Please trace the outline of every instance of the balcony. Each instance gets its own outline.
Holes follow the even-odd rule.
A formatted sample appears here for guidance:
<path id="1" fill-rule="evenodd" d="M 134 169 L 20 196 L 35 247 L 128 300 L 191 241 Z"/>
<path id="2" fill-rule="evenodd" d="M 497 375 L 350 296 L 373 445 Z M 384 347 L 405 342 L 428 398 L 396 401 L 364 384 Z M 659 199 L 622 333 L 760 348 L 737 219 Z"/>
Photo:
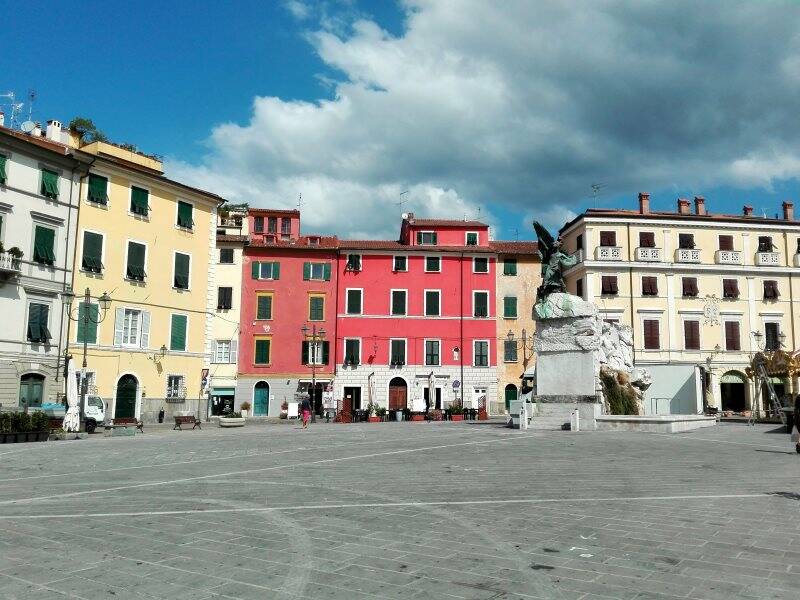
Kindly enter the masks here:
<path id="1" fill-rule="evenodd" d="M 675 261 L 681 263 L 701 263 L 701 250 L 692 248 L 680 248 L 676 250 Z"/>
<path id="2" fill-rule="evenodd" d="M 573 255 L 572 253 L 572 257 L 576 259 L 576 264 L 581 264 L 584 260 L 584 250 L 582 249 L 578 249 Z"/>
<path id="3" fill-rule="evenodd" d="M 643 262 L 660 262 L 662 259 L 662 249 L 653 247 L 638 247 L 635 251 L 635 260 Z"/>
<path id="4" fill-rule="evenodd" d="M 756 252 L 755 262 L 756 266 L 780 266 L 780 258 L 779 253 L 775 252 Z"/>
<path id="5" fill-rule="evenodd" d="M 19 259 L 14 258 L 13 256 L 7 253 L 0 253 L 0 273 L 15 275 L 21 273 L 21 268 Z"/>
<path id="6" fill-rule="evenodd" d="M 623 260 L 622 251 L 621 247 L 613 246 L 598 246 L 596 249 L 596 260 L 611 261 L 619 261 Z"/>
<path id="7" fill-rule="evenodd" d="M 715 254 L 715 260 L 716 264 L 727 265 L 742 265 L 742 254 L 740 251 L 728 250 L 717 250 Z"/>

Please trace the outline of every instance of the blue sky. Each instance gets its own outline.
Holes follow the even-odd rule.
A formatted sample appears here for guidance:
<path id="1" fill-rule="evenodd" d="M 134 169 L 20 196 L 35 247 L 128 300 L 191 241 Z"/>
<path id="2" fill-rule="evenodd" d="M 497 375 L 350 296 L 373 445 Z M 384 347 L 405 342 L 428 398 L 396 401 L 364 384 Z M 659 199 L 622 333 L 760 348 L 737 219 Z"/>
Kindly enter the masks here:
<path id="1" fill-rule="evenodd" d="M 167 174 L 255 206 L 291 207 L 302 193 L 304 229 L 361 237 L 396 236 L 401 209 L 432 216 L 481 216 L 492 224 L 498 238 L 532 238 L 530 219 L 539 218 L 552 228 L 588 206 L 635 207 L 637 191 L 650 191 L 654 209 L 674 210 L 676 198 L 705 195 L 710 211 L 739 213 L 746 202 L 771 217 L 785 198 L 799 199 L 800 135 L 796 109 L 800 102 L 800 39 L 796 30 L 800 8 L 795 2 L 729 3 L 691 10 L 692 3 L 510 1 L 501 5 L 477 0 L 407 0 L 401 3 L 326 0 L 240 1 L 229 3 L 177 2 L 39 2 L 24 6 L 1 1 L 0 50 L 4 58 L 0 90 L 37 91 L 34 120 L 88 116 L 114 141 L 134 143 L 144 151 L 166 156 Z M 595 202 L 591 183 L 604 183 Z M 404 206 L 395 204 L 406 189 Z"/>

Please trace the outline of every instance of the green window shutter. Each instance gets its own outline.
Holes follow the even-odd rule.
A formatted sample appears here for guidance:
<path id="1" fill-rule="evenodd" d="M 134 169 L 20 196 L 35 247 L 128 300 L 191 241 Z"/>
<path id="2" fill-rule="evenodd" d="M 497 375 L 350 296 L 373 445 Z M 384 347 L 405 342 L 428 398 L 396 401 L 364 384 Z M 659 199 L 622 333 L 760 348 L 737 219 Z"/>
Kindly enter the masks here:
<path id="1" fill-rule="evenodd" d="M 28 331 L 28 340 L 35 343 L 46 343 L 51 339 L 51 335 L 47 327 L 49 308 L 46 304 L 31 303 L 29 306 Z"/>
<path id="2" fill-rule="evenodd" d="M 260 295 L 262 296 L 258 296 L 257 305 L 257 319 L 262 320 L 267 320 L 272 318 L 272 296 Z"/>
<path id="3" fill-rule="evenodd" d="M 186 338 L 188 317 L 185 315 L 177 315 L 173 314 L 171 318 L 170 350 L 181 351 L 186 351 Z"/>
<path id="4" fill-rule="evenodd" d="M 322 344 L 322 363 L 326 365 L 329 364 L 329 342 L 327 341 L 323 341 Z"/>
<path id="5" fill-rule="evenodd" d="M 323 277 L 325 281 L 330 281 L 331 277 L 331 265 L 330 263 L 326 263 L 324 264 L 323 273 Z"/>
<path id="6" fill-rule="evenodd" d="M 503 274 L 513 276 L 517 274 L 517 259 L 504 259 L 504 267 Z"/>
<path id="7" fill-rule="evenodd" d="M 90 173 L 88 181 L 88 200 L 102 204 L 106 204 L 108 200 L 108 179 L 99 175 L 91 174 Z"/>
<path id="8" fill-rule="evenodd" d="M 434 245 L 438 245 L 438 235 L 435 231 L 432 235 L 432 244 Z"/>
<path id="9" fill-rule="evenodd" d="M 474 309 L 474 317 L 488 317 L 488 307 L 487 294 L 483 293 L 475 294 Z"/>
<path id="10" fill-rule="evenodd" d="M 252 279 L 259 279 L 260 277 L 260 263 L 254 260 L 251 264 L 251 273 Z"/>
<path id="11" fill-rule="evenodd" d="M 175 263 L 174 268 L 175 272 L 174 279 L 174 287 L 181 289 L 188 289 L 189 285 L 190 256 L 176 252 L 175 257 Z"/>
<path id="12" fill-rule="evenodd" d="M 0 184 L 6 185 L 7 178 L 6 165 L 7 161 L 7 157 L 4 155 L 0 155 Z"/>
<path id="13" fill-rule="evenodd" d="M 477 233 L 467 233 L 466 241 L 467 245 L 471 245 L 474 246 L 478 244 L 478 237 Z"/>
<path id="14" fill-rule="evenodd" d="M 85 342 L 91 344 L 97 343 L 97 324 L 99 313 L 99 308 L 97 304 L 81 302 L 79 305 L 77 327 L 77 333 L 76 342 L 81 343 Z M 84 321 L 88 310 L 88 322 Z"/>
<path id="15" fill-rule="evenodd" d="M 84 270 L 96 273 L 100 273 L 103 267 L 102 262 L 102 252 L 103 236 L 92 232 L 84 232 L 83 241 L 82 267 Z"/>
<path id="16" fill-rule="evenodd" d="M 262 339 L 257 339 L 255 343 L 255 364 L 269 364 L 270 356 L 270 340 Z"/>
<path id="17" fill-rule="evenodd" d="M 504 298 L 504 318 L 517 318 L 517 298 L 508 296 Z"/>
<path id="18" fill-rule="evenodd" d="M 34 245 L 34 253 L 33 260 L 38 263 L 52 265 L 55 260 L 54 250 L 55 234 L 54 230 L 46 227 L 36 226 L 35 230 Z"/>
<path id="19" fill-rule="evenodd" d="M 392 294 L 392 315 L 405 315 L 406 309 L 406 293 L 398 290 L 395 290 Z"/>
<path id="20" fill-rule="evenodd" d="M 416 239 L 417 246 L 422 244 L 422 232 L 417 232 Z"/>
<path id="21" fill-rule="evenodd" d="M 312 296 L 309 300 L 309 320 L 316 321 L 320 321 L 324 320 L 324 299 L 320 297 L 316 297 Z"/>
<path id="22" fill-rule="evenodd" d="M 41 186 L 40 193 L 45 196 L 53 199 L 57 199 L 59 195 L 59 177 L 58 173 L 46 169 L 42 169 L 41 174 Z"/>
<path id="23" fill-rule="evenodd" d="M 180 227 L 191 229 L 193 228 L 193 206 L 187 202 L 178 201 L 178 210 L 177 225 Z"/>
<path id="24" fill-rule="evenodd" d="M 143 216 L 147 216 L 149 212 L 149 191 L 132 185 L 131 190 L 131 201 L 130 212 Z"/>
<path id="25" fill-rule="evenodd" d="M 312 267 L 310 262 L 304 262 L 303 265 L 303 280 L 310 280 L 311 276 L 311 271 Z"/>
<path id="26" fill-rule="evenodd" d="M 347 295 L 347 314 L 360 314 L 361 310 L 361 290 L 351 290 Z"/>
<path id="27" fill-rule="evenodd" d="M 301 345 L 302 345 L 301 356 L 301 365 L 309 365 L 309 356 L 310 352 L 309 351 L 310 343 L 307 341 L 303 341 Z"/>
<path id="28" fill-rule="evenodd" d="M 145 265 L 145 246 L 134 242 L 129 242 L 128 249 L 127 272 L 127 278 L 144 282 L 146 275 L 144 267 Z"/>
<path id="29" fill-rule="evenodd" d="M 279 280 L 280 276 L 280 263 L 278 262 L 273 262 L 272 265 L 272 279 L 275 280 Z"/>

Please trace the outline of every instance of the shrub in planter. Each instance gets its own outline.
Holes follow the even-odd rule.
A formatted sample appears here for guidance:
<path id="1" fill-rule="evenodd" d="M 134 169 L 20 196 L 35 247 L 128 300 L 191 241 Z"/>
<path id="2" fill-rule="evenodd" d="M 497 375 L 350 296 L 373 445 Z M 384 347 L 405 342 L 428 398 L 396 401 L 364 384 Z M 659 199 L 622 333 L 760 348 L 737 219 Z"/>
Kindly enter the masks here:
<path id="1" fill-rule="evenodd" d="M 11 430 L 11 417 L 12 413 L 8 413 L 2 412 L 4 413 L 0 413 L 0 433 L 9 433 Z"/>
<path id="2" fill-rule="evenodd" d="M 239 412 L 232 412 L 227 414 L 223 415 L 224 418 L 241 418 L 243 413 Z"/>
<path id="3" fill-rule="evenodd" d="M 288 413 L 284 412 L 281 412 L 279 415 L 279 419 L 284 419 L 284 420 L 288 419 Z"/>
<path id="4" fill-rule="evenodd" d="M 11 422 L 11 431 L 18 433 L 26 433 L 31 430 L 31 416 L 27 413 L 19 411 L 12 413 Z"/>
<path id="5" fill-rule="evenodd" d="M 384 419 L 387 413 L 387 409 L 384 407 L 380 406 L 375 409 L 375 414 L 380 420 Z"/>
<path id="6" fill-rule="evenodd" d="M 50 426 L 50 417 L 45 412 L 41 411 L 35 411 L 31 416 L 31 431 L 41 432 L 45 431 L 49 432 Z"/>
<path id="7" fill-rule="evenodd" d="M 463 421 L 463 408 L 460 404 L 456 404 L 449 407 L 450 417 L 452 421 Z"/>

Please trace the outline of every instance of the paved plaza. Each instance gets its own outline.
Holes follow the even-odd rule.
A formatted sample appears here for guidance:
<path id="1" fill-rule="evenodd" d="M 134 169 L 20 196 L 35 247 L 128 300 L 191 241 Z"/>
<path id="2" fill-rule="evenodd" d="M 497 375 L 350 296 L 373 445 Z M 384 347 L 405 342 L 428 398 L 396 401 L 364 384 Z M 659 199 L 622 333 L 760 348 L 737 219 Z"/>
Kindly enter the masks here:
<path id="1" fill-rule="evenodd" d="M 207 427 L 202 431 L 150 430 L 136 437 L 108 438 L 96 434 L 88 440 L 0 446 L 0 597 L 4 599 L 74 598 L 163 599 L 488 599 L 559 598 L 569 599 L 800 598 L 800 457 L 793 452 L 788 437 L 763 426 L 724 425 L 692 433 L 666 435 L 608 432 L 517 432 L 489 423 L 391 423 L 344 425 L 318 424 L 305 432 L 293 425 L 251 425 L 238 431 Z"/>

